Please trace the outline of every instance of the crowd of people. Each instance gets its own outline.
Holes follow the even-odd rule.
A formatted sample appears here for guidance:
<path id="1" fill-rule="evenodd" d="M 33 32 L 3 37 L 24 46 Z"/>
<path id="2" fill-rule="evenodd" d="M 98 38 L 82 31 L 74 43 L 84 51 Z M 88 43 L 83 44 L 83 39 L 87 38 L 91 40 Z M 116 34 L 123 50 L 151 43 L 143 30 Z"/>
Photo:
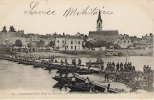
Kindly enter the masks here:
<path id="1" fill-rule="evenodd" d="M 112 62 L 108 62 L 107 65 L 106 70 L 115 71 L 127 72 L 131 72 L 135 71 L 135 67 L 133 66 L 132 66 L 131 62 L 127 62 L 129 63 L 125 62 L 125 64 L 121 63 L 123 62 L 119 63 L 118 61 L 116 65 L 114 62 L 110 63 Z"/>
<path id="2" fill-rule="evenodd" d="M 151 67 L 150 68 L 148 64 L 147 66 L 145 65 L 144 64 L 143 71 L 145 73 L 152 72 Z"/>
<path id="3" fill-rule="evenodd" d="M 82 59 L 78 59 L 78 63 L 77 64 L 76 59 L 72 59 L 72 64 L 74 67 L 81 66 L 82 61 L 80 60 Z M 65 57 L 65 61 L 62 60 L 62 58 L 60 62 L 62 66 L 65 65 L 65 66 L 69 66 L 69 64 L 66 58 Z"/>

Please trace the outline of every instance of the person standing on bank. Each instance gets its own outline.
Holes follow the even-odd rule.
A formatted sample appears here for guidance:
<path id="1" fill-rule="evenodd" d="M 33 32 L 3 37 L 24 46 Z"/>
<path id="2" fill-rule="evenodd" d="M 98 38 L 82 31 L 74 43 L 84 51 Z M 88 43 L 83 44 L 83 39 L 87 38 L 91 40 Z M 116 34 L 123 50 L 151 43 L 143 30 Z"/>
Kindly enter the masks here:
<path id="1" fill-rule="evenodd" d="M 72 63 L 74 66 L 75 68 L 76 64 L 76 60 L 74 59 L 73 58 Z"/>
<path id="2" fill-rule="evenodd" d="M 109 71 L 107 69 L 105 72 L 105 81 L 108 81 L 109 77 Z"/>
<path id="3" fill-rule="evenodd" d="M 102 66 L 101 64 L 101 72 L 103 72 L 104 68 L 103 64 Z"/>
<path id="4" fill-rule="evenodd" d="M 88 67 L 88 71 L 91 67 L 91 61 L 89 61 Z"/>
<path id="5" fill-rule="evenodd" d="M 121 73 L 123 70 L 123 63 L 121 61 L 120 68 Z"/>
<path id="6" fill-rule="evenodd" d="M 76 83 L 75 74 L 72 78 L 71 83 L 72 81 L 72 85 L 76 85 Z"/>
<path id="7" fill-rule="evenodd" d="M 81 66 L 81 59 L 79 59 L 78 62 L 78 66 Z"/>
<path id="8" fill-rule="evenodd" d="M 116 71 L 119 71 L 119 65 L 120 67 L 119 63 L 119 61 L 116 66 Z"/>
<path id="9" fill-rule="evenodd" d="M 117 82 L 119 79 L 120 74 L 118 70 L 117 70 L 115 74 L 115 81 Z"/>
<path id="10" fill-rule="evenodd" d="M 63 66 L 63 62 L 64 63 L 62 59 L 61 60 L 61 66 Z"/>
<path id="11" fill-rule="evenodd" d="M 88 76 L 85 80 L 85 85 L 89 85 L 91 82 L 89 79 L 89 78 Z"/>
<path id="12" fill-rule="evenodd" d="M 68 63 L 66 57 L 65 60 L 65 65 L 68 66 Z"/>

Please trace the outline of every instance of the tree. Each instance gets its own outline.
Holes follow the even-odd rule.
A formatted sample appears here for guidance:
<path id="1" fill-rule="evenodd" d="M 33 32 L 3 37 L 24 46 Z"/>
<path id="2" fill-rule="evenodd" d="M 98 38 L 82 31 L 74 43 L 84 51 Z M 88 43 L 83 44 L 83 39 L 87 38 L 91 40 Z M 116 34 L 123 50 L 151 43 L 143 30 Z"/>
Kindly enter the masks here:
<path id="1" fill-rule="evenodd" d="M 120 49 L 121 47 L 117 44 L 115 44 L 114 47 L 116 49 Z"/>
<path id="2" fill-rule="evenodd" d="M 153 34 L 152 33 L 148 34 L 152 37 L 153 37 Z"/>
<path id="3" fill-rule="evenodd" d="M 14 27 L 12 26 L 10 26 L 10 28 L 9 32 L 16 32 Z"/>
<path id="4" fill-rule="evenodd" d="M 59 35 L 55 32 L 54 34 L 53 34 L 54 39 L 55 38 Z"/>
<path id="5" fill-rule="evenodd" d="M 89 41 L 88 42 L 87 41 L 85 45 L 87 45 L 85 46 L 91 49 L 95 47 L 95 43 Z"/>
<path id="6" fill-rule="evenodd" d="M 49 47 L 53 47 L 53 49 L 55 45 L 55 41 L 50 41 L 48 45 Z"/>
<path id="7" fill-rule="evenodd" d="M 114 48 L 114 44 L 110 42 L 108 44 L 107 42 L 106 48 L 110 48 L 110 46 L 113 46 Z"/>
<path id="8" fill-rule="evenodd" d="M 15 45 L 19 47 L 23 46 L 22 45 L 22 41 L 19 39 L 18 38 L 15 42 Z"/>
<path id="9" fill-rule="evenodd" d="M 43 47 L 45 42 L 43 40 L 39 40 L 41 41 L 37 42 L 37 47 Z"/>
<path id="10" fill-rule="evenodd" d="M 85 35 L 81 37 L 84 38 L 82 39 L 86 42 L 88 38 L 88 37 L 89 36 Z"/>
<path id="11" fill-rule="evenodd" d="M 6 27 L 7 26 L 4 26 L 1 32 L 7 32 Z"/>
<path id="12" fill-rule="evenodd" d="M 32 44 L 33 43 L 29 43 L 26 45 L 30 48 L 31 47 L 33 47 Z"/>

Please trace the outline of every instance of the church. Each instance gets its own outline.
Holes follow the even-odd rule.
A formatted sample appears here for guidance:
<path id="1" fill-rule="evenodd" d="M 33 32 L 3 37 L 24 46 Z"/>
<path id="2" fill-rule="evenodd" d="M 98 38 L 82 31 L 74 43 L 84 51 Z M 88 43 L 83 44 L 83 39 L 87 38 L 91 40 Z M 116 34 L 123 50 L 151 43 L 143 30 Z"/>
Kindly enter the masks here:
<path id="1" fill-rule="evenodd" d="M 91 38 L 92 38 L 97 41 L 100 40 L 113 43 L 118 37 L 119 39 L 119 35 L 118 30 L 105 30 L 101 29 L 104 27 L 102 27 L 103 23 L 103 20 L 101 18 L 101 12 L 99 11 L 97 22 L 96 29 L 96 31 L 89 31 L 89 33 L 88 37 Z"/>

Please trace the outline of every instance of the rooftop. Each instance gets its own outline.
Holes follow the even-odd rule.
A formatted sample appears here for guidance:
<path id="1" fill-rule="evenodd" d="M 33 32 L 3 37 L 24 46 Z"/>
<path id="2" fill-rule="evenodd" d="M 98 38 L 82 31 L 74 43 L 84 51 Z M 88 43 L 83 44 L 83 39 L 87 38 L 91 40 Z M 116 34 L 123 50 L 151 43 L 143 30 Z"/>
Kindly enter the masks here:
<path id="1" fill-rule="evenodd" d="M 95 34 L 100 35 L 108 35 L 119 34 L 118 31 L 119 30 L 104 30 L 102 31 L 89 31 L 89 35 Z"/>
<path id="2" fill-rule="evenodd" d="M 83 39 L 79 36 L 67 36 L 68 39 Z"/>

